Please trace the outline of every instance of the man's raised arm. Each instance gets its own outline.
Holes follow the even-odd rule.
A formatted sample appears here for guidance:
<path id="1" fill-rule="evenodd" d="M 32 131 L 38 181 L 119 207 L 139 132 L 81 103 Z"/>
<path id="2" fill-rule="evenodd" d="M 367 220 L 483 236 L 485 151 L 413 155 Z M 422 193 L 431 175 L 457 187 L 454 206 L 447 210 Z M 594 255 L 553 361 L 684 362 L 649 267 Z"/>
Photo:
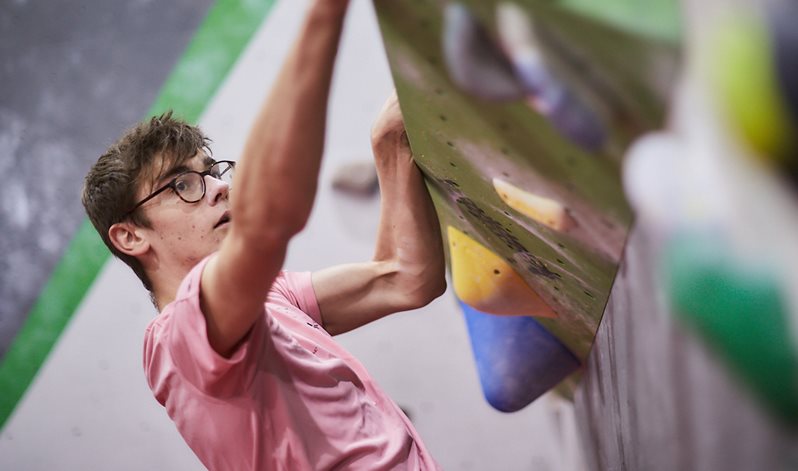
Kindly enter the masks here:
<path id="1" fill-rule="evenodd" d="M 243 155 L 238 162 L 235 187 L 231 193 L 232 220 L 229 232 L 216 256 L 210 260 L 203 273 L 201 296 L 203 311 L 207 320 L 209 341 L 213 348 L 222 355 L 229 355 L 262 313 L 265 295 L 282 266 L 289 240 L 304 227 L 311 211 L 316 190 L 321 157 L 323 153 L 328 97 L 335 58 L 349 0 L 316 0 L 311 7 L 300 34 L 250 132 Z"/>

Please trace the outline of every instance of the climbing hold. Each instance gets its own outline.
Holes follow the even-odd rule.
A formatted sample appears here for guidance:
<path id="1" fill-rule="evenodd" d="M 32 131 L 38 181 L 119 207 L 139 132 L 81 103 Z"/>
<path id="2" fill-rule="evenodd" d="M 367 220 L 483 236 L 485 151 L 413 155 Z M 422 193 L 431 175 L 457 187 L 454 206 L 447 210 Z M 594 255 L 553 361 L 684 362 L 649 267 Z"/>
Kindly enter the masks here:
<path id="1" fill-rule="evenodd" d="M 768 18 L 771 26 L 770 31 L 772 39 L 777 80 L 784 98 L 784 103 L 791 115 L 793 127 L 798 125 L 798 30 L 795 26 L 795 22 L 798 17 L 798 3 L 791 1 L 768 2 L 770 8 Z"/>
<path id="2" fill-rule="evenodd" d="M 524 98 L 525 92 L 513 73 L 512 67 L 498 46 L 490 37 L 488 33 L 466 6 L 459 3 L 450 3 L 445 8 L 443 30 L 443 49 L 446 66 L 452 81 L 464 91 L 483 99 L 501 101 L 510 101 Z"/>
<path id="3" fill-rule="evenodd" d="M 666 133 L 654 133 L 645 135 L 634 142 L 630 147 L 624 159 L 623 176 L 623 184 L 626 196 L 637 215 L 641 220 L 652 223 L 655 227 L 667 229 L 677 226 L 679 202 L 675 199 L 680 196 L 679 185 L 680 179 L 677 174 L 678 159 L 683 158 L 686 151 L 681 143 L 674 135 Z"/>
<path id="4" fill-rule="evenodd" d="M 576 225 L 575 221 L 564 206 L 555 200 L 535 195 L 520 189 L 505 181 L 498 178 L 493 178 L 493 184 L 494 188 L 504 202 L 512 208 L 530 218 L 556 231 L 567 231 Z"/>
<path id="5" fill-rule="evenodd" d="M 675 313 L 688 322 L 729 362 L 732 367 L 751 387 L 777 417 L 792 423 L 798 423 L 798 360 L 790 338 L 786 307 L 777 279 L 772 271 L 743 264 L 713 235 L 698 236 L 684 234 L 671 240 L 664 256 L 668 291 Z"/>
<path id="6" fill-rule="evenodd" d="M 333 176 L 332 183 L 334 189 L 340 191 L 359 196 L 371 196 L 378 190 L 378 179 L 375 167 L 373 161 L 361 161 L 359 162 L 352 162 L 343 164 L 337 167 Z"/>
<path id="7" fill-rule="evenodd" d="M 455 293 L 462 301 L 483 312 L 499 315 L 527 315 L 541 317 L 557 317 L 557 315 L 505 260 L 454 227 L 449 226 L 447 231 L 450 253 L 450 262 Z"/>
<path id="8" fill-rule="evenodd" d="M 744 15 L 740 14 L 726 20 L 719 26 L 713 47 L 714 53 L 713 78 L 719 99 L 731 123 L 741 135 L 743 141 L 762 159 L 767 162 L 782 163 L 790 150 L 792 138 L 789 119 L 778 85 L 767 27 L 758 15 Z"/>
<path id="9" fill-rule="evenodd" d="M 529 96 L 528 102 L 537 112 L 546 117 L 560 133 L 589 152 L 596 152 L 602 147 L 606 137 L 606 132 L 603 125 L 594 112 L 588 107 L 549 69 L 537 43 L 533 25 L 525 11 L 515 3 L 506 2 L 499 5 L 497 11 L 497 22 L 500 42 L 512 65 L 516 76 Z"/>
<path id="10" fill-rule="evenodd" d="M 555 337 L 534 319 L 526 316 L 494 316 L 483 313 L 460 301 L 460 305 L 464 315 L 469 333 L 473 353 L 483 393 L 488 403 L 497 410 L 504 412 L 518 411 L 574 373 L 580 366 L 578 359 Z"/>
<path id="11" fill-rule="evenodd" d="M 503 45 L 497 44 L 466 6 L 459 3 L 450 3 L 445 7 L 444 16 L 443 51 L 448 72 L 453 82 L 466 92 L 486 100 L 505 101 L 524 99 L 539 113 L 545 117 L 559 133 L 589 152 L 600 150 L 607 134 L 601 122 L 594 113 L 550 73 L 534 41 L 534 35 L 525 12 L 515 5 L 505 4 L 498 10 L 499 30 Z"/>
<path id="12" fill-rule="evenodd" d="M 770 21 L 777 80 L 780 87 L 784 105 L 790 117 L 791 133 L 791 149 L 786 152 L 784 166 L 787 173 L 791 178 L 794 184 L 798 185 L 798 31 L 795 27 L 795 21 L 798 16 L 798 3 L 791 1 L 768 2 L 771 8 L 768 16 Z"/>

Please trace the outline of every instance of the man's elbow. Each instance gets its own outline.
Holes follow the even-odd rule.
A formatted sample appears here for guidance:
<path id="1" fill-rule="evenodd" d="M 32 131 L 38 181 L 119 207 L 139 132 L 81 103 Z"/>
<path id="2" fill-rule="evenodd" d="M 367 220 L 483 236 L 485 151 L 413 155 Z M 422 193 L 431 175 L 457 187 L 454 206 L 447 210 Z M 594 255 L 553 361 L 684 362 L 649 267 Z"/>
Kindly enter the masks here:
<path id="1" fill-rule="evenodd" d="M 409 292 L 407 297 L 408 305 L 407 310 L 421 308 L 427 305 L 445 293 L 447 288 L 446 280 L 444 276 L 440 276 L 428 280 Z"/>
<path id="2" fill-rule="evenodd" d="M 446 292 L 447 288 L 447 284 L 445 276 L 441 275 L 441 276 L 436 278 L 435 282 L 431 284 L 431 294 L 428 303 L 441 296 Z"/>

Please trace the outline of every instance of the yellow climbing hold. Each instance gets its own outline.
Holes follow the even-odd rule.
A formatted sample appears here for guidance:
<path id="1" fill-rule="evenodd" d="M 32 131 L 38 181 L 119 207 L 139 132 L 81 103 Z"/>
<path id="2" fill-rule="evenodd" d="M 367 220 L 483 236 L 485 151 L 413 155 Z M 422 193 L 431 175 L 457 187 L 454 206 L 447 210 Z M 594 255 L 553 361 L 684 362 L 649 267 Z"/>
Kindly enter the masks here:
<path id="1" fill-rule="evenodd" d="M 793 137 L 789 114 L 779 89 L 776 65 L 773 63 L 774 47 L 771 43 L 772 35 L 758 15 L 739 13 L 731 13 L 722 21 L 714 34 L 711 74 L 713 88 L 730 121 L 744 140 L 764 162 L 779 162 L 789 156 L 789 150 Z"/>
<path id="2" fill-rule="evenodd" d="M 447 230 L 450 251 L 451 267 L 455 292 L 458 298 L 475 309 L 487 313 L 499 315 L 527 315 L 539 317 L 557 317 L 557 315 L 504 259 L 454 227 L 449 226 Z"/>
<path id="3" fill-rule="evenodd" d="M 513 209 L 538 222 L 548 227 L 557 231 L 567 231 L 575 225 L 575 221 L 570 215 L 565 207 L 557 201 L 547 198 L 535 195 L 520 189 L 507 182 L 497 178 L 493 178 L 493 185 L 496 191 L 504 202 Z"/>

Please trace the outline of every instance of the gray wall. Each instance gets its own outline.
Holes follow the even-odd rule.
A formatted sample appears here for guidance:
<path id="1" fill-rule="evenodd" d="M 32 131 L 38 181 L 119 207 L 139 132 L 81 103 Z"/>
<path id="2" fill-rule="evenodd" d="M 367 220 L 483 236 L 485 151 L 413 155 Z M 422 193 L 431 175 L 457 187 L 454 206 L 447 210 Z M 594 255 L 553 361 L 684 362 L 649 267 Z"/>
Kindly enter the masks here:
<path id="1" fill-rule="evenodd" d="M 159 89 L 205 14 L 212 0 L 176 0 L 162 3 L 143 0 L 34 2 L 22 0 L 1 0 L 0 7 L 0 172 L 5 182 L 0 186 L 0 347 L 0 358 L 5 353 L 84 215 L 79 196 L 83 178 L 90 165 L 122 131 L 143 117 L 157 95 Z"/>

